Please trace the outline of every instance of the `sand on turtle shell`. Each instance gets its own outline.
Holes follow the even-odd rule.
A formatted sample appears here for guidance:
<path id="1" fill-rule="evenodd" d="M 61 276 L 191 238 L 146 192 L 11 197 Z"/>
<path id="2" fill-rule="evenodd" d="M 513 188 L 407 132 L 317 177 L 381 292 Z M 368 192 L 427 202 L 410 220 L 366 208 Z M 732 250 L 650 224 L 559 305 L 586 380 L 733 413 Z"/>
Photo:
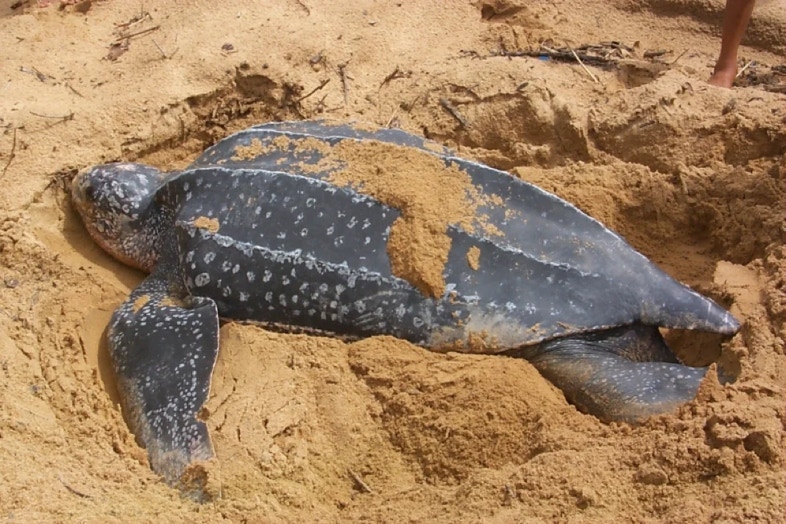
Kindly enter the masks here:
<path id="1" fill-rule="evenodd" d="M 784 513 L 784 389 L 786 318 L 783 209 L 786 135 L 784 96 L 753 88 L 722 90 L 705 85 L 717 51 L 723 0 L 682 0 L 410 2 L 283 0 L 262 3 L 162 0 L 154 4 L 99 0 L 62 9 L 0 1 L 0 182 L 0 464 L 0 519 L 23 522 L 280 522 L 309 521 L 441 522 L 782 521 Z M 656 417 L 639 427 L 602 423 L 578 412 L 525 361 L 488 355 L 435 354 L 387 336 L 349 343 L 330 338 L 276 333 L 229 322 L 221 328 L 221 351 L 204 416 L 212 433 L 218 458 L 202 470 L 215 501 L 201 506 L 181 498 L 153 474 L 123 420 L 103 337 L 112 312 L 145 275 L 110 259 L 86 234 L 64 191 L 76 170 L 109 160 L 142 161 L 164 169 L 180 169 L 218 139 L 258 122 L 321 117 L 404 128 L 553 191 L 613 228 L 674 276 L 727 305 L 745 324 L 730 342 L 683 333 L 668 333 L 679 353 L 705 363 L 718 358 L 739 372 L 737 383 L 723 386 L 710 376 L 696 400 L 669 416 Z M 433 206 L 457 188 L 395 179 L 383 168 L 375 194 L 392 198 L 428 194 L 407 234 L 440 252 L 434 231 L 471 213 L 471 199 Z M 621 40 L 635 50 L 625 68 L 591 68 L 597 83 L 579 65 L 493 55 L 546 42 L 553 46 Z M 769 65 L 783 64 L 785 46 L 782 2 L 759 4 L 740 57 Z M 440 290 L 438 256 L 410 262 L 424 276 L 423 289 Z M 642 59 L 647 50 L 667 51 L 660 65 Z"/>

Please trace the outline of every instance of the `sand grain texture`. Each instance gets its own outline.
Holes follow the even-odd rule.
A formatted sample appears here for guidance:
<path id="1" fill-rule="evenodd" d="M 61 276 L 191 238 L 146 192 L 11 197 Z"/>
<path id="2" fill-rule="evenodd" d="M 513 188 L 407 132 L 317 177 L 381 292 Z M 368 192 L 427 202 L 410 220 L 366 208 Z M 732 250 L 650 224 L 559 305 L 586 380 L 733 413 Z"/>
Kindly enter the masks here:
<path id="1" fill-rule="evenodd" d="M 779 522 L 784 516 L 784 389 L 786 314 L 783 243 L 786 97 L 754 88 L 720 90 L 705 85 L 717 52 L 722 1 L 679 0 L 422 2 L 279 0 L 267 2 L 163 0 L 143 3 L 150 16 L 127 27 L 126 34 L 159 26 L 122 43 L 117 27 L 139 18 L 142 2 L 95 1 L 68 8 L 30 6 L 12 10 L 7 0 L 0 3 L 0 462 L 0 519 L 11 522 L 325 522 L 348 521 L 399 522 L 708 522 Z M 121 417 L 103 334 L 112 311 L 144 276 L 110 259 L 92 242 L 71 208 L 65 188 L 77 170 L 107 160 L 143 161 L 165 169 L 181 168 L 212 142 L 256 122 L 320 117 L 395 126 L 422 135 L 553 191 L 610 226 L 676 277 L 727 305 L 745 324 L 729 342 L 677 333 L 667 335 L 685 360 L 703 365 L 717 358 L 740 374 L 733 386 L 706 380 L 698 399 L 674 414 L 653 419 L 640 427 L 604 424 L 578 412 L 526 362 L 489 355 L 435 354 L 384 336 L 349 344 L 328 338 L 274 333 L 229 322 L 221 328 L 222 346 L 206 414 L 219 459 L 206 467 L 215 501 L 198 507 L 158 481 Z M 644 50 L 667 49 L 666 66 L 592 69 L 596 82 L 577 64 L 488 56 L 493 50 L 522 48 L 549 39 L 557 45 L 619 40 Z M 758 7 L 741 56 L 773 65 L 782 63 L 785 47 L 783 3 L 771 2 Z M 431 231 L 463 210 L 424 207 L 402 239 L 431 242 Z M 424 289 L 440 290 L 439 273 L 422 282 Z"/>

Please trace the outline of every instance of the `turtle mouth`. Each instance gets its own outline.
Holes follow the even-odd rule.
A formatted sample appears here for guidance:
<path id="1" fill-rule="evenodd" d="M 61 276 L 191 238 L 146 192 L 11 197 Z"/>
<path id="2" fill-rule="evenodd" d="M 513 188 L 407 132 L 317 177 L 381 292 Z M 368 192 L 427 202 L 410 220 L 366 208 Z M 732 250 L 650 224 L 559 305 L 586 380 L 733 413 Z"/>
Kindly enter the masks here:
<path id="1" fill-rule="evenodd" d="M 107 253 L 115 259 L 124 264 L 130 266 L 148 273 L 151 272 L 152 268 L 133 257 L 126 254 L 121 242 L 119 240 L 123 236 L 117 234 L 117 230 L 111 227 L 107 227 L 107 221 L 99 218 L 90 220 L 85 219 L 86 228 L 90 237 Z"/>
<path id="2" fill-rule="evenodd" d="M 152 268 L 142 264 L 134 258 L 126 254 L 122 244 L 123 238 L 133 236 L 129 234 L 124 234 L 125 227 L 115 219 L 107 218 L 97 211 L 97 207 L 90 198 L 85 198 L 85 189 L 75 180 L 72 191 L 72 199 L 74 207 L 81 218 L 86 230 L 93 241 L 112 257 L 124 264 L 149 273 Z"/>
<path id="3" fill-rule="evenodd" d="M 107 164 L 80 171 L 71 182 L 71 196 L 72 206 L 80 216 L 90 237 L 108 254 L 124 264 L 149 273 L 157 262 L 158 243 L 156 231 L 150 227 L 149 219 L 143 217 L 143 212 L 150 203 L 150 199 L 160 181 L 160 172 L 153 168 L 136 164 Z"/>
<path id="4" fill-rule="evenodd" d="M 73 179 L 71 185 L 71 197 L 75 204 L 80 208 L 84 206 L 89 201 L 94 201 L 95 199 L 93 194 L 94 188 L 89 182 L 89 175 L 92 169 L 87 169 L 77 173 Z"/>

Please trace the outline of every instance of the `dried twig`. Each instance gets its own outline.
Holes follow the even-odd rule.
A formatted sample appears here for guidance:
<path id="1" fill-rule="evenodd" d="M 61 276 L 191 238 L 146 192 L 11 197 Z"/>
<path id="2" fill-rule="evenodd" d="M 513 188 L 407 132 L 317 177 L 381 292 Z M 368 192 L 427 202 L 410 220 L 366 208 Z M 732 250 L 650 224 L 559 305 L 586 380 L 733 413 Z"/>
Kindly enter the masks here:
<path id="1" fill-rule="evenodd" d="M 583 69 L 590 77 L 594 82 L 598 83 L 599 79 L 585 66 L 581 59 L 575 51 L 575 50 L 568 45 L 568 48 L 576 60 Z"/>
<path id="2" fill-rule="evenodd" d="M 528 50 L 506 51 L 493 54 L 490 56 L 519 57 L 532 57 L 539 58 L 546 57 L 554 60 L 568 62 L 575 62 L 575 58 L 569 50 L 565 49 L 553 49 L 543 45 L 539 50 Z M 598 66 L 607 66 L 617 61 L 611 58 L 591 55 L 583 53 L 577 53 L 582 57 L 582 61 L 586 64 L 590 64 Z"/>
<path id="3" fill-rule="evenodd" d="M 151 32 L 159 29 L 161 25 L 157 25 L 152 27 L 140 30 L 126 35 L 122 35 L 114 44 L 120 44 L 125 40 Z"/>
<path id="4" fill-rule="evenodd" d="M 12 142 L 12 146 L 8 160 L 3 170 L 2 175 L 0 178 L 4 177 L 15 156 L 15 152 L 17 141 L 17 129 L 15 126 L 13 129 Z"/>
<path id="5" fill-rule="evenodd" d="M 52 76 L 42 72 L 35 67 L 27 68 L 20 66 L 20 71 L 24 73 L 30 74 L 36 77 L 40 82 L 45 82 L 49 79 L 54 80 Z"/>
<path id="6" fill-rule="evenodd" d="M 307 15 L 309 15 L 310 17 L 311 12 L 309 7 L 301 0 L 296 0 L 296 3 L 302 8 L 306 11 Z"/>
<path id="7" fill-rule="evenodd" d="M 597 44 L 584 44 L 573 48 L 569 47 L 554 47 L 550 41 L 542 42 L 537 49 L 507 50 L 502 46 L 497 50 L 490 53 L 490 57 L 500 56 L 509 57 L 531 57 L 572 63 L 579 62 L 587 70 L 589 66 L 609 68 L 618 66 L 620 60 L 628 58 L 635 53 L 635 49 L 620 42 L 615 41 L 601 42 Z M 644 59 L 653 60 L 667 53 L 668 51 L 657 50 L 644 52 Z M 588 74 L 596 81 L 601 80 L 589 69 Z M 479 58 L 487 58 L 478 55 Z"/>
<path id="8" fill-rule="evenodd" d="M 346 70 L 347 62 L 343 62 L 337 66 L 340 78 L 341 78 L 342 88 L 345 106 L 348 105 L 348 82 Z"/>
<path id="9" fill-rule="evenodd" d="M 646 59 L 651 59 L 658 58 L 668 53 L 668 51 L 666 50 L 648 50 L 643 53 L 643 57 Z"/>
<path id="10" fill-rule="evenodd" d="M 160 53 L 164 59 L 167 59 L 168 58 L 166 54 L 153 38 L 151 38 L 151 40 Z"/>
<path id="11" fill-rule="evenodd" d="M 70 83 L 65 83 L 65 86 L 75 94 L 80 97 L 84 98 L 84 95 L 83 95 L 72 86 L 71 87 Z"/>
<path id="12" fill-rule="evenodd" d="M 179 49 L 180 48 L 176 48 L 171 54 L 167 55 L 155 40 L 151 37 L 151 41 L 153 42 L 155 46 L 161 54 L 164 59 L 170 59 L 176 54 Z"/>
<path id="13" fill-rule="evenodd" d="M 755 61 L 749 61 L 743 66 L 735 76 L 735 79 L 740 77 L 754 62 Z"/>
<path id="14" fill-rule="evenodd" d="M 58 475 L 57 474 L 57 478 L 66 489 L 70 492 L 82 498 L 91 498 L 91 495 L 85 493 L 77 490 L 69 485 Z"/>
<path id="15" fill-rule="evenodd" d="M 415 105 L 425 93 L 421 92 L 421 93 L 417 94 L 410 104 L 406 107 L 405 106 L 406 112 L 408 114 L 412 111 L 415 106 Z"/>
<path id="16" fill-rule="evenodd" d="M 318 91 L 325 87 L 330 81 L 329 77 L 328 79 L 323 80 L 319 85 L 306 94 L 295 100 L 295 103 L 298 103 L 307 98 L 311 96 Z"/>
<path id="17" fill-rule="evenodd" d="M 30 114 L 43 118 L 54 119 L 58 119 L 64 121 L 70 121 L 74 116 L 73 111 L 66 115 L 50 115 L 42 114 L 31 111 L 30 110 Z"/>
<path id="18" fill-rule="evenodd" d="M 146 10 L 142 9 L 139 14 L 134 16 L 127 22 L 119 24 L 116 24 L 116 29 L 121 29 L 119 30 L 127 29 L 132 26 L 140 23 L 148 19 L 152 19 L 151 15 Z"/>
<path id="19" fill-rule="evenodd" d="M 439 101 L 440 105 L 445 109 L 459 122 L 461 126 L 465 128 L 469 128 L 469 124 L 466 119 L 462 116 L 458 110 L 451 102 L 444 98 L 440 98 Z"/>
<path id="20" fill-rule="evenodd" d="M 405 109 L 405 113 L 408 115 L 413 109 L 415 105 L 424 94 L 425 93 L 420 93 L 415 96 L 411 103 L 401 103 L 395 110 L 391 116 L 388 120 L 385 127 L 390 128 L 397 119 L 397 115 L 400 108 Z M 398 125 L 396 123 L 396 128 Z"/>
<path id="21" fill-rule="evenodd" d="M 670 61 L 669 65 L 673 65 L 683 57 L 688 51 L 688 49 L 685 49 L 684 51 L 671 62 Z"/>
<path id="22" fill-rule="evenodd" d="M 375 492 L 364 482 L 360 476 L 351 469 L 347 468 L 349 474 L 355 482 L 364 492 L 371 494 Z"/>
<path id="23" fill-rule="evenodd" d="M 398 105 L 390 117 L 385 125 L 385 128 L 391 128 L 391 126 L 393 122 L 397 115 L 400 108 Z"/>
<path id="24" fill-rule="evenodd" d="M 398 64 L 393 71 L 385 77 L 379 86 L 381 88 L 391 81 L 396 79 L 408 77 L 409 73 L 400 70 Z"/>
<path id="25" fill-rule="evenodd" d="M 44 82 L 48 79 L 51 80 L 56 80 L 54 79 L 56 78 L 51 75 L 42 72 L 35 67 L 32 67 L 32 70 L 41 81 Z"/>

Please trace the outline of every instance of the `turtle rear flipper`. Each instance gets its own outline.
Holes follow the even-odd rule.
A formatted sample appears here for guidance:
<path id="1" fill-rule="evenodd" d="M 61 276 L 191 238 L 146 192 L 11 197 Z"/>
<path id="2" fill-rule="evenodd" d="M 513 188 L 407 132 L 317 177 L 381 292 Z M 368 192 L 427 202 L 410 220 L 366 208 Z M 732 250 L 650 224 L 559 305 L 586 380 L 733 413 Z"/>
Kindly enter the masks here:
<path id="1" fill-rule="evenodd" d="M 149 276 L 113 314 L 108 336 L 110 353 L 126 418 L 130 428 L 147 451 L 151 467 L 171 485 L 177 485 L 196 499 L 203 499 L 203 486 L 195 486 L 181 478 L 190 463 L 211 459 L 214 455 L 206 423 L 198 419 L 198 413 L 208 398 L 211 377 L 218 351 L 218 315 L 215 303 L 207 298 L 187 297 L 181 292 L 172 293 L 172 282 L 165 278 L 167 264 L 160 264 L 155 273 Z"/>
<path id="2" fill-rule="evenodd" d="M 543 376 L 564 392 L 567 399 L 582 410 L 605 421 L 638 422 L 650 416 L 669 412 L 694 399 L 699 385 L 708 368 L 694 368 L 679 364 L 661 337 L 657 327 L 633 325 L 590 334 L 557 339 L 529 348 L 518 349 L 510 355 L 526 357 Z"/>

